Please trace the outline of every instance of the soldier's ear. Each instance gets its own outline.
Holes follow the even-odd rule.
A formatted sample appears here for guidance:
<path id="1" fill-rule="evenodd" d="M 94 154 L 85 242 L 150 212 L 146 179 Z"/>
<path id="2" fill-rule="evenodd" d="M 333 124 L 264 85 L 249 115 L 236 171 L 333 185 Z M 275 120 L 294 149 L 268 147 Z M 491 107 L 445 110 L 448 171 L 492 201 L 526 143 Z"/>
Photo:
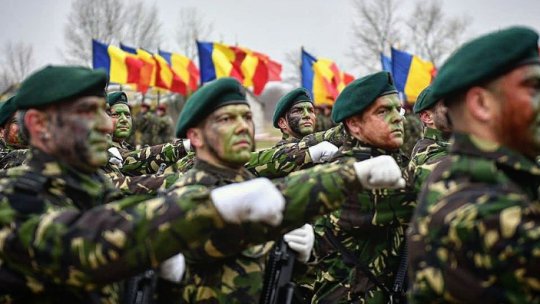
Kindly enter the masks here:
<path id="1" fill-rule="evenodd" d="M 285 118 L 284 117 L 280 117 L 278 120 L 278 127 L 282 130 L 286 130 L 288 126 L 288 124 Z"/>
<path id="2" fill-rule="evenodd" d="M 202 130 L 199 128 L 189 128 L 186 133 L 186 138 L 190 140 L 190 144 L 196 149 L 198 149 L 204 146 L 204 142 L 202 134 Z"/>
<path id="3" fill-rule="evenodd" d="M 495 113 L 498 101 L 495 97 L 489 90 L 482 87 L 477 86 L 472 88 L 468 90 L 465 97 L 465 101 L 466 109 L 474 119 L 478 121 L 483 123 L 488 122 L 492 119 Z"/>
<path id="4" fill-rule="evenodd" d="M 419 115 L 420 119 L 423 123 L 427 125 L 432 124 L 433 124 L 433 121 L 432 112 L 428 110 L 425 110 L 419 113 L 421 114 Z"/>

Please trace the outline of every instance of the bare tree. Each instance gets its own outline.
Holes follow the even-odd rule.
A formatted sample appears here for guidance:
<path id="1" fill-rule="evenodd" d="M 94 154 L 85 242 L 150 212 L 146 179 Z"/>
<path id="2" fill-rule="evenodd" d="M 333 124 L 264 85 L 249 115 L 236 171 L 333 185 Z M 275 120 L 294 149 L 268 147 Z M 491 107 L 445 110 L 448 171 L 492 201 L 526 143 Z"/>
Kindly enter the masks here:
<path id="1" fill-rule="evenodd" d="M 417 2 L 414 11 L 406 23 L 410 30 L 409 41 L 411 41 L 415 53 L 423 58 L 432 62 L 437 66 L 448 55 L 462 42 L 466 31 L 472 20 L 466 16 L 458 17 L 449 17 L 444 14 L 442 4 L 440 0 L 435 0 L 428 2 Z"/>
<path id="2" fill-rule="evenodd" d="M 180 9 L 179 17 L 179 21 L 177 33 L 177 42 L 183 54 L 193 60 L 197 58 L 196 40 L 205 40 L 213 33 L 213 25 L 211 22 L 207 22 L 202 14 L 196 7 L 188 7 Z"/>
<path id="3" fill-rule="evenodd" d="M 12 86 L 19 83 L 27 76 L 28 76 L 33 69 L 35 64 L 33 54 L 33 47 L 29 44 L 8 42 L 3 48 L 3 52 L 4 56 L 1 60 L 2 67 L 0 73 L 0 93 Z"/>
<path id="4" fill-rule="evenodd" d="M 93 1 L 81 0 L 75 0 L 72 5 L 71 11 L 68 17 L 68 21 L 65 27 L 66 51 L 66 60 L 70 63 L 91 66 L 92 52 L 91 39 L 98 39 L 106 43 L 110 43 L 118 40 L 118 36 L 122 31 L 124 27 L 124 7 L 122 2 L 118 0 L 97 0 Z"/>
<path id="5" fill-rule="evenodd" d="M 399 6 L 397 0 L 353 0 L 353 7 L 357 14 L 357 18 L 352 29 L 353 39 L 352 49 L 350 54 L 354 61 L 354 66 L 362 66 L 367 68 L 369 72 L 380 69 L 380 52 L 388 53 L 391 45 L 399 43 L 399 24 L 400 20 L 397 14 Z"/>
<path id="6" fill-rule="evenodd" d="M 125 25 L 125 34 L 121 37 L 122 41 L 134 46 L 150 50 L 155 49 L 159 46 L 162 41 L 161 30 L 161 24 L 159 21 L 158 10 L 155 4 L 148 8 L 141 0 L 130 5 L 128 10 L 126 10 Z"/>

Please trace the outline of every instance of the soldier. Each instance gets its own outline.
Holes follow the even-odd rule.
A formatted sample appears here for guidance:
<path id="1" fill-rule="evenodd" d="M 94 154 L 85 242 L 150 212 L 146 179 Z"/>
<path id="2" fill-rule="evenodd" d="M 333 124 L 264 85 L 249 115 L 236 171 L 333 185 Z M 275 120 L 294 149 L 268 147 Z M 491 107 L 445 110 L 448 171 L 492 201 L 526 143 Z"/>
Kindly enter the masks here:
<path id="1" fill-rule="evenodd" d="M 164 164 L 167 167 L 172 166 L 183 157 L 187 155 L 187 153 L 190 149 L 189 141 L 180 139 L 173 142 L 143 148 L 135 151 L 126 141 L 132 130 L 132 123 L 131 112 L 125 92 L 114 92 L 107 95 L 108 110 L 107 111 L 113 122 L 112 146 L 110 150 L 112 158 L 119 167 L 120 171 L 127 176 L 134 176 L 158 173 L 160 165 Z M 176 168 L 172 168 L 166 173 L 173 173 Z M 110 168 L 106 172 L 112 172 L 117 170 Z"/>
<path id="2" fill-rule="evenodd" d="M 436 100 L 432 98 L 431 87 L 428 87 L 421 92 L 413 108 L 415 114 L 419 115 L 424 127 L 422 139 L 417 142 L 412 151 L 412 157 L 409 166 L 409 171 L 413 179 L 416 191 L 419 192 L 422 186 L 432 170 L 440 160 L 448 154 L 449 138 L 451 134 L 451 127 L 447 117 L 447 109 L 442 100 Z"/>
<path id="3" fill-rule="evenodd" d="M 332 120 L 331 117 L 332 107 L 333 106 L 324 104 L 322 105 L 317 105 L 315 106 L 316 112 L 316 121 L 315 130 L 316 132 L 320 132 L 325 131 L 335 126 L 335 124 Z"/>
<path id="4" fill-rule="evenodd" d="M 401 149 L 406 156 L 410 157 L 414 146 L 421 137 L 422 133 L 422 122 L 412 113 L 408 110 L 403 109 L 404 117 L 404 143 Z"/>
<path id="5" fill-rule="evenodd" d="M 308 91 L 303 88 L 297 88 L 284 96 L 278 101 L 273 117 L 273 126 L 281 130 L 282 136 L 282 140 L 277 143 L 274 147 L 278 147 L 288 143 L 298 142 L 301 138 L 314 132 L 315 122 L 315 115 L 312 101 Z"/>
<path id="6" fill-rule="evenodd" d="M 145 201 L 140 197 L 111 202 L 117 195 L 97 169 L 108 161 L 108 133 L 112 132 L 112 124 L 105 110 L 104 89 L 108 75 L 103 71 L 78 67 L 48 66 L 25 79 L 14 101 L 19 111 L 25 111 L 22 126 L 29 135 L 31 154 L 27 165 L 4 170 L 0 190 L 0 233 L 2 240 L 0 247 L 0 302 L 13 303 L 120 303 L 118 282 L 146 269 L 153 267 L 182 250 L 199 246 L 211 230 L 223 229 L 227 222 L 262 221 L 272 225 L 280 224 L 284 202 L 283 197 L 268 180 L 258 179 L 230 189 L 226 187 L 210 191 L 198 185 L 179 189 L 172 196 Z M 159 272 L 166 279 L 173 277 L 168 267 Z M 234 200 L 222 190 L 235 192 Z M 259 198 L 261 191 L 265 191 L 263 203 Z"/>
<path id="7" fill-rule="evenodd" d="M 315 223 L 316 239 L 315 253 L 318 259 L 317 270 L 317 280 L 314 285 L 313 303 L 349 303 L 353 302 L 388 303 L 398 295 L 391 291 L 394 284 L 399 282 L 398 271 L 405 273 L 400 264 L 404 258 L 402 254 L 404 246 L 405 232 L 415 204 L 415 196 L 411 189 L 396 190 L 386 189 L 364 190 L 351 197 L 336 211 L 320 219 Z M 403 118 L 401 114 L 401 104 L 390 74 L 386 72 L 378 72 L 353 81 L 340 94 L 334 105 L 332 117 L 335 122 L 344 124 L 348 137 L 334 156 L 334 161 L 339 163 L 354 158 L 366 166 L 386 167 L 385 161 L 396 161 L 405 175 L 408 158 L 399 151 L 403 141 Z M 405 186 L 405 179 L 400 182 Z"/>
<path id="8" fill-rule="evenodd" d="M 540 229 L 539 202 L 540 170 L 534 159 L 540 154 L 539 122 L 540 118 L 540 63 L 537 32 L 523 27 L 510 27 L 482 36 L 464 44 L 448 58 L 431 87 L 434 100 L 444 99 L 455 135 L 447 158 L 443 159 L 432 172 L 420 195 L 409 237 L 409 252 L 411 288 L 410 300 L 420 303 L 536 303 L 540 302 Z"/>
<path id="9" fill-rule="evenodd" d="M 167 109 L 165 104 L 159 104 L 156 110 L 157 122 L 158 131 L 157 129 L 157 137 L 160 144 L 168 142 L 173 138 L 173 122 L 170 116 L 166 114 Z"/>
<path id="10" fill-rule="evenodd" d="M 113 125 L 112 142 L 112 146 L 117 148 L 123 157 L 134 149 L 131 145 L 126 142 L 127 138 L 131 135 L 132 129 L 132 122 L 131 111 L 128 102 L 127 95 L 123 92 L 114 92 L 107 95 L 107 113 L 111 118 Z"/>
<path id="11" fill-rule="evenodd" d="M 350 174 L 350 168 L 334 165 L 330 165 L 292 174 L 288 177 L 274 182 L 280 189 L 290 189 L 287 193 L 297 199 L 289 205 L 282 225 L 277 229 L 270 229 L 257 225 L 239 225 L 228 230 L 216 231 L 205 245 L 198 250 L 184 252 L 187 262 L 186 285 L 184 293 L 184 300 L 191 303 L 254 303 L 258 301 L 262 286 L 265 256 L 270 246 L 259 246 L 278 237 L 292 228 L 298 227 L 311 218 L 334 209 L 357 187 L 349 188 L 341 180 Z M 252 114 L 247 102 L 244 89 L 238 81 L 232 78 L 221 78 L 205 85 L 191 96 L 179 117 L 176 136 L 189 138 L 195 150 L 196 158 L 194 167 L 183 175 L 170 191 L 190 185 L 201 184 L 210 188 L 253 179 L 253 175 L 243 167 L 254 148 L 254 125 L 252 119 Z M 303 261 L 308 260 L 312 241 L 312 234 L 308 225 L 287 234 L 285 239 L 293 249 L 299 251 L 298 258 Z M 391 183 L 401 178 L 401 173 L 394 162 L 392 169 Z"/>

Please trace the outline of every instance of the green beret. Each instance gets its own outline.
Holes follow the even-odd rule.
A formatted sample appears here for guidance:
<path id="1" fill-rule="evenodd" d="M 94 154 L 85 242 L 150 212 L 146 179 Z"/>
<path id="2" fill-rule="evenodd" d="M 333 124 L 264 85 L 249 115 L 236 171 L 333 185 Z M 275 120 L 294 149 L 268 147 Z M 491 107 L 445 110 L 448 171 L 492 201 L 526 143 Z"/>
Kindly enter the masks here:
<path id="1" fill-rule="evenodd" d="M 533 30 L 522 27 L 511 27 L 506 29 L 490 33 L 475 39 L 463 45 L 450 56 L 439 70 L 437 76 L 432 85 L 432 93 L 435 99 L 439 100 L 491 79 L 495 78 L 504 74 L 516 67 L 523 64 L 540 63 L 538 47 L 538 34 Z"/>
<path id="2" fill-rule="evenodd" d="M 313 104 L 313 102 L 307 90 L 303 88 L 297 88 L 287 94 L 280 99 L 277 104 L 273 117 L 273 126 L 278 129 L 278 121 L 280 117 L 281 117 L 294 105 L 301 102 L 309 102 Z"/>
<path id="3" fill-rule="evenodd" d="M 10 98 L 0 106 L 0 127 L 4 127 L 5 125 L 11 117 L 15 114 L 17 110 L 14 101 L 14 97 L 16 96 L 13 96 Z"/>
<path id="4" fill-rule="evenodd" d="M 397 93 L 397 90 L 393 83 L 393 80 L 390 73 L 384 71 L 368 75 L 352 82 L 346 86 L 337 98 L 332 110 L 332 120 L 337 123 L 341 122 L 348 117 L 361 113 L 366 108 L 374 102 L 378 97 L 390 94 Z"/>
<path id="5" fill-rule="evenodd" d="M 226 105 L 237 104 L 247 104 L 245 89 L 239 81 L 233 78 L 219 78 L 206 84 L 200 88 L 188 99 L 179 116 L 176 128 L 176 136 L 180 138 L 185 138 L 187 130 L 193 127 L 218 108 Z"/>
<path id="6" fill-rule="evenodd" d="M 128 102 L 127 95 L 123 92 L 114 92 L 108 94 L 106 99 L 109 106 L 112 106 L 119 103 L 128 104 Z"/>
<path id="7" fill-rule="evenodd" d="M 413 112 L 417 114 L 424 110 L 428 109 L 432 107 L 437 103 L 438 99 L 434 99 L 433 96 L 432 91 L 432 87 L 428 86 L 420 93 L 415 103 L 413 108 Z"/>
<path id="8" fill-rule="evenodd" d="M 99 96 L 104 97 L 108 78 L 107 73 L 103 70 L 93 70 L 85 67 L 65 66 L 48 66 L 30 75 L 24 80 L 15 98 L 15 103 L 18 109 L 25 109 L 44 106 L 73 99 L 78 97 L 89 96 Z"/>

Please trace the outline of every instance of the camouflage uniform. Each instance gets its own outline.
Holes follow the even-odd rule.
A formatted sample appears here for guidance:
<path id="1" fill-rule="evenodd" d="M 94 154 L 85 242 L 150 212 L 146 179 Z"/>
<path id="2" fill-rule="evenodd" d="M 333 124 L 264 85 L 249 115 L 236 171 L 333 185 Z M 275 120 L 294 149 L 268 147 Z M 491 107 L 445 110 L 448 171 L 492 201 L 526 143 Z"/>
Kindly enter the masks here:
<path id="1" fill-rule="evenodd" d="M 140 132 L 141 136 L 140 135 L 141 141 L 141 145 L 147 145 L 152 146 L 154 141 L 153 137 L 155 136 L 155 132 L 156 118 L 155 114 L 149 110 L 145 113 L 140 116 L 138 115 L 136 120 L 136 130 Z"/>
<path id="2" fill-rule="evenodd" d="M 120 303 L 118 281 L 151 267 L 157 267 L 160 262 L 182 250 L 198 246 L 208 236 L 208 232 L 223 227 L 224 223 L 211 202 L 208 191 L 204 187 L 194 186 L 177 189 L 166 198 L 155 199 L 141 203 L 144 197 L 138 196 L 106 204 L 116 197 L 116 192 L 100 173 L 85 174 L 68 167 L 43 152 L 33 149 L 27 166 L 12 168 L 3 172 L 5 177 L 0 180 L 0 245 L 0 303 L 57 303 L 60 299 L 66 303 Z"/>
<path id="3" fill-rule="evenodd" d="M 142 194 L 157 195 L 159 191 L 163 191 L 176 182 L 180 175 L 179 173 L 157 174 L 151 174 L 136 176 L 126 176 L 122 173 L 120 168 L 116 165 L 109 162 L 106 166 L 102 168 L 105 174 L 110 180 L 116 189 L 120 190 L 125 195 Z M 109 156 L 112 156 L 109 151 Z"/>
<path id="4" fill-rule="evenodd" d="M 170 116 L 166 115 L 158 117 L 156 117 L 157 132 L 157 138 L 158 144 L 169 142 L 173 137 L 173 122 Z"/>
<path id="5" fill-rule="evenodd" d="M 401 148 L 403 152 L 407 157 L 411 157 L 412 150 L 416 143 L 421 137 L 422 133 L 422 124 L 418 117 L 411 113 L 405 114 L 405 118 L 403 123 L 404 127 L 404 142 Z"/>
<path id="6" fill-rule="evenodd" d="M 127 157 L 127 155 L 133 151 L 134 151 L 134 147 L 130 145 L 130 144 L 123 140 L 120 142 L 112 141 L 111 145 L 112 147 L 116 147 L 119 150 L 120 154 L 123 158 Z"/>
<path id="7" fill-rule="evenodd" d="M 422 186 L 437 163 L 447 156 L 449 143 L 441 131 L 432 128 L 426 127 L 424 131 L 423 138 L 419 140 L 413 148 L 411 160 L 409 164 L 409 173 L 414 182 L 414 186 L 417 192 L 421 191 Z"/>
<path id="8" fill-rule="evenodd" d="M 252 153 L 250 160 L 245 167 L 256 175 L 261 177 L 274 178 L 283 177 L 292 172 L 311 167 L 314 165 L 308 152 L 308 148 L 323 141 L 328 141 L 337 146 L 341 146 L 345 137 L 345 133 L 343 124 L 338 124 L 337 126 L 328 130 L 311 134 L 306 136 L 296 143 L 287 143 L 276 147 L 255 152 Z"/>
<path id="9" fill-rule="evenodd" d="M 539 204 L 540 168 L 534 162 L 515 152 L 487 141 L 478 139 L 473 136 L 457 133 L 448 158 L 441 161 L 431 174 L 419 198 L 419 203 L 414 215 L 412 229 L 408 237 L 411 287 L 409 296 L 414 302 L 425 303 L 459 302 L 468 303 L 540 303 L 539 269 L 540 261 L 540 216 Z"/>
<path id="10" fill-rule="evenodd" d="M 335 124 L 330 117 L 321 112 L 320 112 L 316 114 L 316 118 L 315 131 L 318 132 L 325 131 L 335 126 Z"/>
<path id="11" fill-rule="evenodd" d="M 125 175 L 131 176 L 147 174 L 153 174 L 157 173 L 161 164 L 164 164 L 168 167 L 172 166 L 169 171 L 164 171 L 168 173 L 176 171 L 175 163 L 188 154 L 187 153 L 182 140 L 177 140 L 172 143 L 168 143 L 159 145 L 152 146 L 133 151 L 125 156 L 123 162 L 123 166 L 121 170 Z"/>
<path id="12" fill-rule="evenodd" d="M 315 216 L 326 213 L 338 207 L 352 191 L 360 187 L 357 181 L 356 174 L 350 162 L 342 166 L 332 165 L 321 166 L 305 171 L 294 173 L 285 178 L 274 181 L 288 202 L 281 227 L 277 228 L 253 224 L 231 225 L 227 229 L 214 232 L 208 242 L 196 250 L 184 251 L 188 267 L 185 278 L 184 300 L 190 303 L 257 303 L 262 289 L 265 257 L 270 245 L 258 246 L 304 224 Z M 197 159 L 194 168 L 183 175 L 170 191 L 192 184 L 201 184 L 211 188 L 250 179 L 255 177 L 244 168 L 238 172 L 219 168 Z"/>
<path id="13" fill-rule="evenodd" d="M 415 193 L 409 188 L 398 190 L 381 189 L 377 190 L 363 190 L 356 195 L 350 196 L 340 209 L 319 219 L 314 225 L 316 240 L 314 250 L 318 263 L 316 267 L 318 273 L 314 288 L 313 303 L 389 303 L 389 295 L 375 284 L 379 283 L 391 290 L 401 259 L 406 230 L 415 205 Z M 349 159 L 363 160 L 382 155 L 391 155 L 402 169 L 405 179 L 408 158 L 399 152 L 390 152 L 366 146 L 350 136 L 335 156 L 336 162 L 340 163 Z M 345 249 L 354 257 L 360 266 L 349 263 L 346 258 Z M 374 282 L 362 268 L 372 273 L 378 283 Z M 335 246 L 338 241 L 345 250 Z"/>

